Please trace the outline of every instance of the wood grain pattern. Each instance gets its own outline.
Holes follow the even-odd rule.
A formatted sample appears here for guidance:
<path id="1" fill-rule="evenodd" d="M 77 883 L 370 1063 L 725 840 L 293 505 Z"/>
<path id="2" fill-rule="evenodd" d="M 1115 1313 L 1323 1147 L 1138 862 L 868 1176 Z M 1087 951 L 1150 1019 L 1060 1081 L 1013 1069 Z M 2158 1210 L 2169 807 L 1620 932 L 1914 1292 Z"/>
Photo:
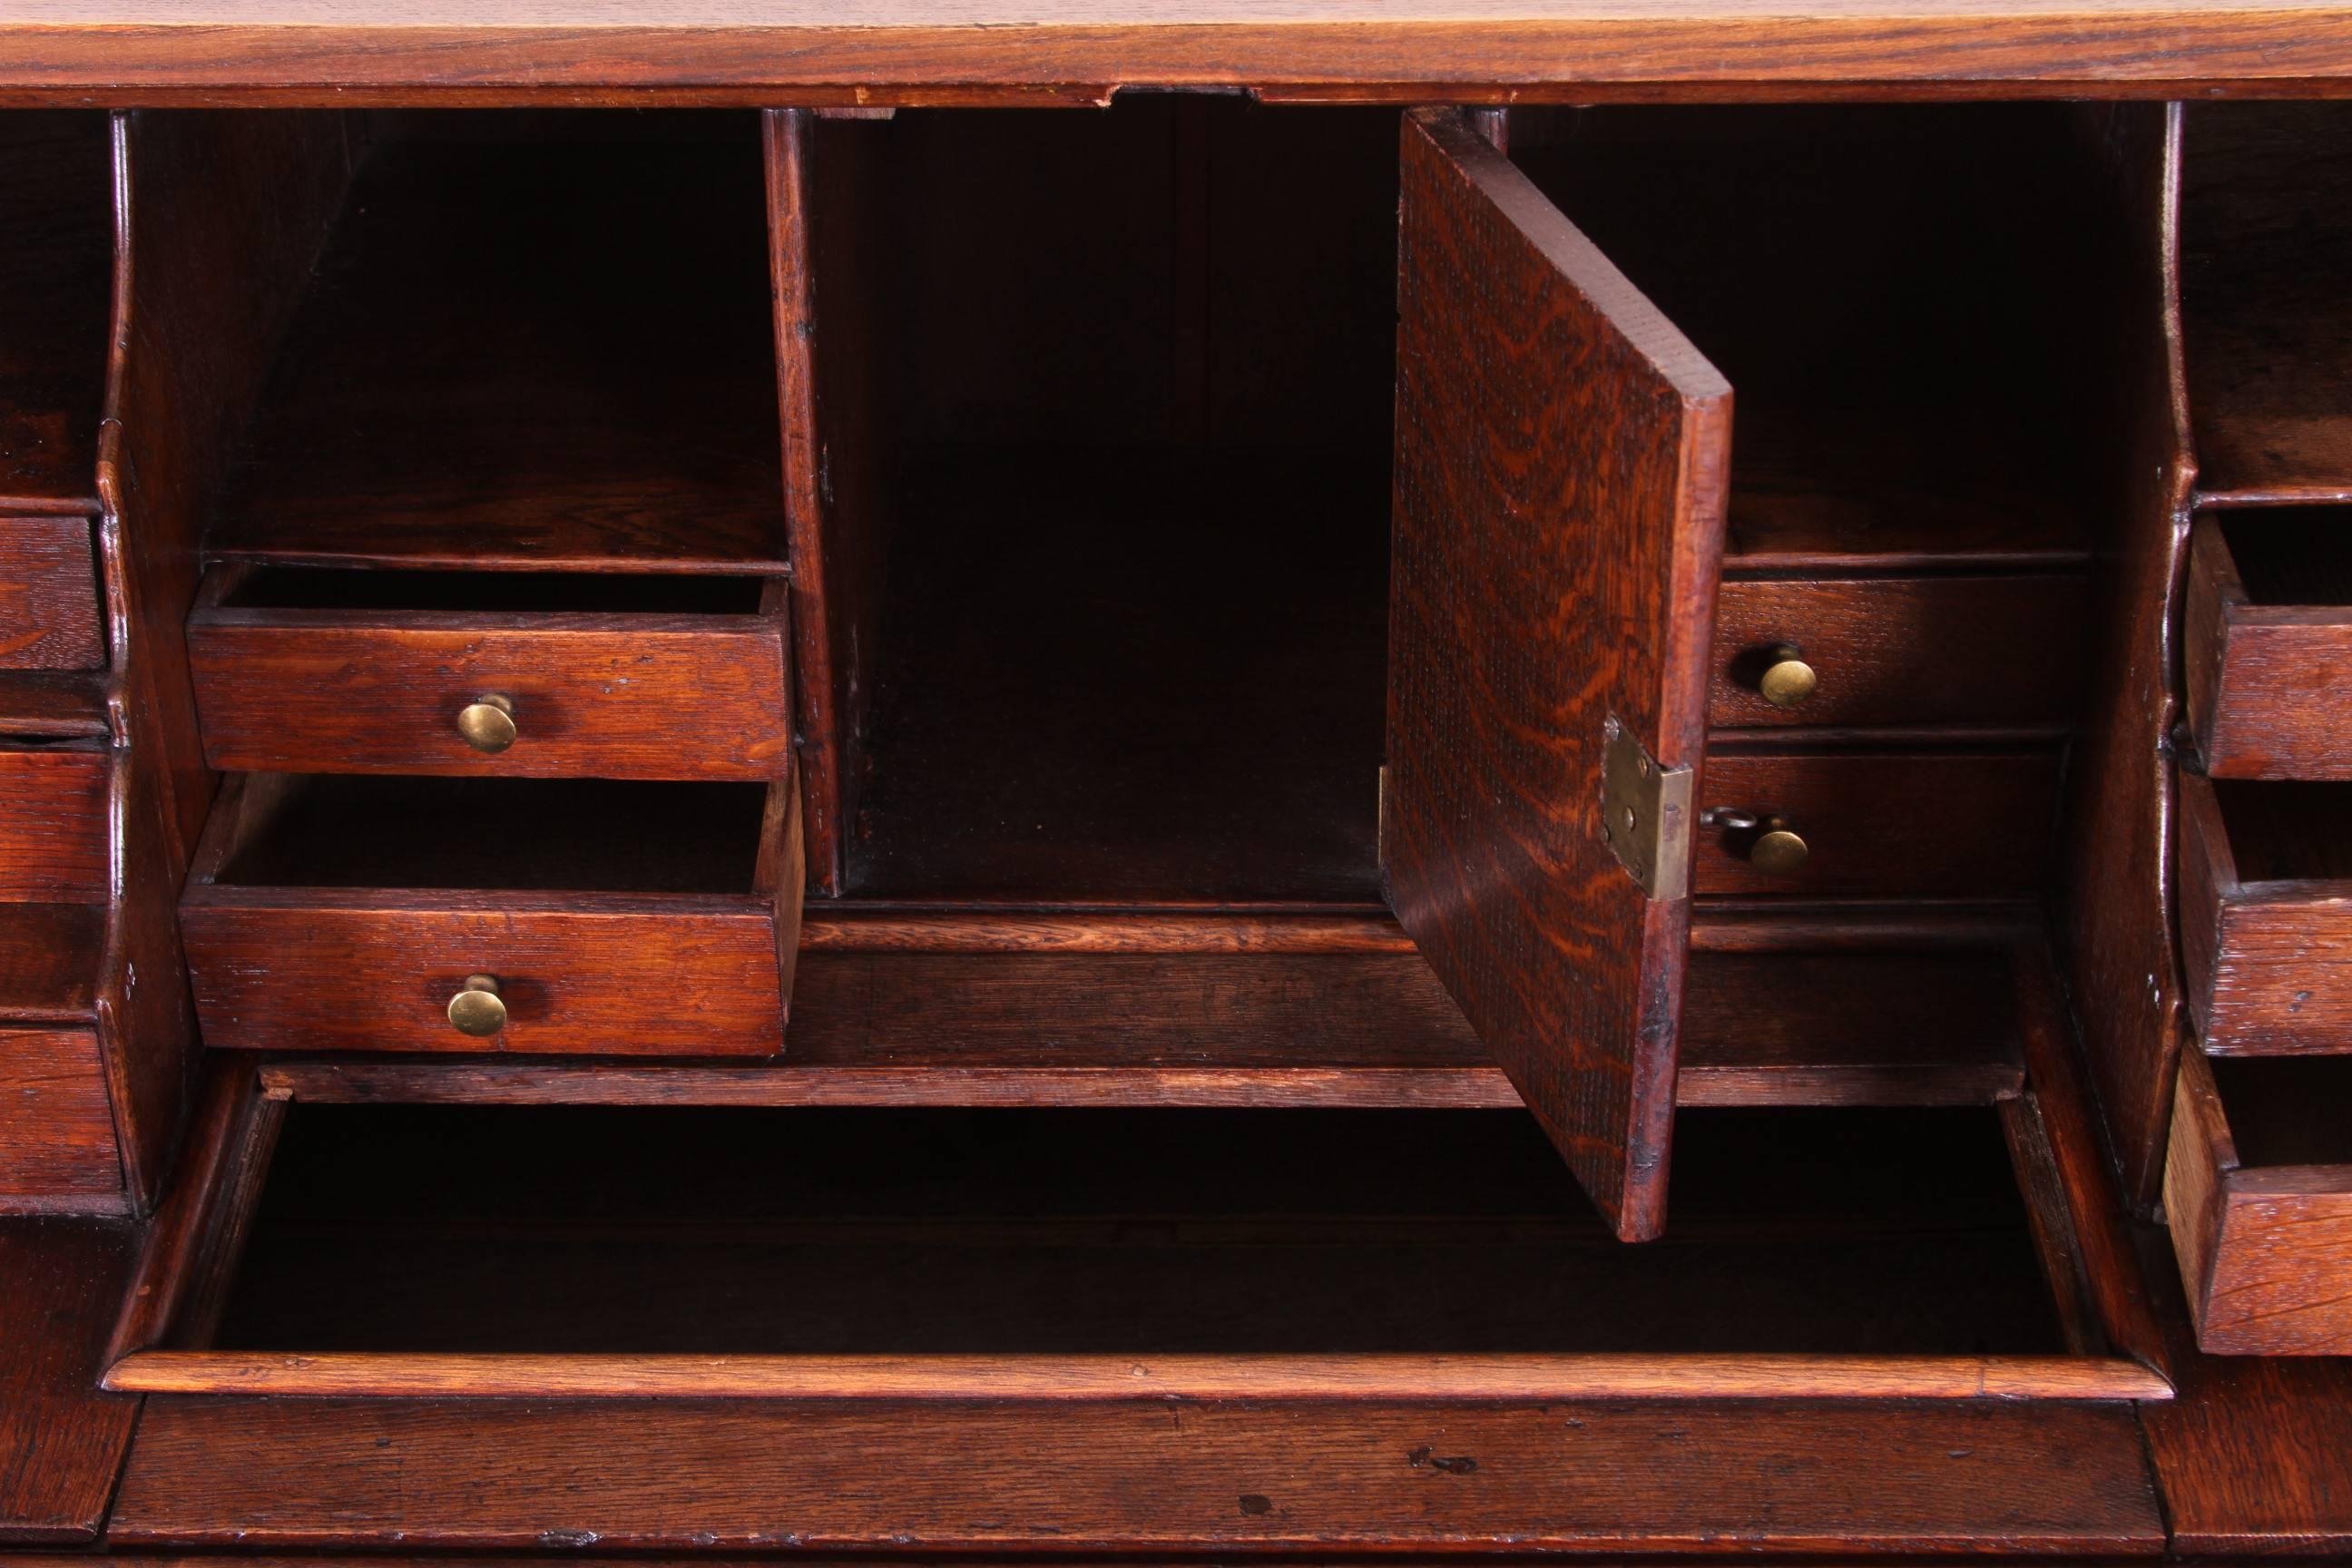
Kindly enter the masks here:
<path id="1" fill-rule="evenodd" d="M 487 1062 L 420 1065 L 341 1059 L 270 1061 L 268 1082 L 305 1100 L 657 1104 L 1381 1106 L 1516 1107 L 1521 1103 L 1422 960 L 1412 954 L 1034 954 L 859 952 L 816 949 L 803 954 L 786 1054 L 772 1065 L 744 1068 Z M 1694 954 L 1676 1096 L 1680 1105 L 1991 1103 L 2021 1087 L 2009 979 L 1996 955 L 1979 952 L 1940 954 Z"/>
<path id="2" fill-rule="evenodd" d="M 1734 578 L 1724 583 L 1717 595 L 1708 721 L 1720 729 L 1816 726 L 2063 725 L 2074 719 L 2079 700 L 2081 660 L 2060 654 L 2083 640 L 2088 584 L 2082 576 L 2019 574 L 1787 580 Z M 1781 709 L 1766 700 L 1757 687 L 1769 648 L 1794 645 L 1819 677 L 1817 690 L 1799 706 Z"/>
<path id="3" fill-rule="evenodd" d="M 0 1027 L 0 1209 L 15 1197 L 120 1196 L 124 1183 L 105 1077 L 95 1035 L 88 1029 Z"/>
<path id="4" fill-rule="evenodd" d="M 47 517 L 0 517 L 0 669 L 90 669 L 105 662 L 89 517 L 67 515 Z"/>
<path id="5" fill-rule="evenodd" d="M 21 737 L 90 738 L 106 736 L 109 729 L 107 710 L 108 679 L 101 670 L 83 671 L 26 671 L 0 676 L 0 732 Z"/>
<path id="6" fill-rule="evenodd" d="M 2326 602 L 2343 580 L 2344 549 L 2330 536 L 2342 531 L 2336 513 L 2295 510 L 2204 514 L 2192 529 L 2183 634 L 2187 710 L 2203 770 L 2214 778 L 2352 779 L 2352 743 L 2346 741 L 2336 720 L 2352 700 L 2352 605 Z M 2284 534 L 2284 547 L 2270 545 L 2272 574 L 2301 571 L 2303 596 L 2273 603 L 2250 591 L 2232 555 L 2232 542 L 2242 535 L 2253 543 L 2268 533 Z"/>
<path id="7" fill-rule="evenodd" d="M 1702 828 L 1695 841 L 1693 882 L 1699 894 L 2014 898 L 2035 893 L 2049 883 L 2063 759 L 2055 750 L 2012 748 L 1975 751 L 1798 751 L 1743 742 L 1709 748 L 1700 805 L 1783 817 L 1808 843 L 1810 857 L 1795 873 L 1766 873 L 1747 859 L 1752 832 Z"/>
<path id="8" fill-rule="evenodd" d="M 188 647 L 207 763 L 219 770 L 392 773 L 657 779 L 772 778 L 790 767 L 792 715 L 783 626 L 758 616 L 660 615 L 489 615 L 467 612 L 314 612 L 201 607 L 189 617 Z M 508 751 L 487 754 L 469 746 L 455 729 L 457 713 L 488 691 L 513 702 L 520 738 Z"/>
<path id="9" fill-rule="evenodd" d="M 0 1017 L 13 1021 L 86 1021 L 93 1015 L 97 959 L 104 939 L 107 910 L 100 903 L 37 904 L 0 903 Z"/>
<path id="10" fill-rule="evenodd" d="M 1722 1552 L 1763 1547 L 1845 1554 L 1991 1545 L 2020 1552 L 2157 1553 L 2165 1537 L 2137 1427 L 2127 1407 L 1969 1401 L 1927 1405 L 1581 1404 L 1494 1408 L 1129 1403 L 1058 1409 L 988 1403 L 932 1408 L 918 1423 L 891 1403 L 812 1405 L 263 1400 L 207 1396 L 151 1399 L 110 1531 L 117 1548 L 231 1543 L 247 1550 L 372 1543 L 417 1550 L 594 1543 L 605 1550 L 889 1547 L 898 1550 L 1558 1549 Z M 218 1485 L 224 1472 L 244 1478 L 233 1500 Z M 685 1488 L 698 1501 L 683 1518 L 675 1505 Z"/>
<path id="11" fill-rule="evenodd" d="M 2200 1348 L 2214 1354 L 2352 1354 L 2352 1300 L 2342 1288 L 2352 1261 L 2352 1161 L 2336 1164 L 2255 1165 L 2242 1164 L 2226 1106 L 2204 1057 L 2190 1051 L 2180 1064 L 2164 1199 Z"/>
<path id="12" fill-rule="evenodd" d="M 1639 1398 L 2168 1399 L 2171 1385 L 2138 1363 L 2095 1357 L 1508 1354 L 976 1355 L 640 1356 L 328 1352 L 293 1355 L 199 1350 L 143 1352 L 113 1363 L 103 1385 L 118 1392 L 166 1394 L 218 1394 L 338 1398 L 1031 1400 L 1050 1402 L 1194 1399 L 1530 1402 Z"/>
<path id="13" fill-rule="evenodd" d="M 45 750 L 0 750 L 0 900 L 52 903 L 106 899 L 109 889 L 109 833 L 107 809 L 110 756 L 103 750 L 65 746 Z"/>
<path id="14" fill-rule="evenodd" d="M 138 1399 L 101 1392 L 97 1384 L 105 1368 L 105 1321 L 127 1279 L 136 1238 L 127 1223 L 14 1218 L 0 1221 L 0 1545 L 87 1544 L 101 1531 L 140 1408 Z"/>
<path id="15" fill-rule="evenodd" d="M 2220 1056 L 2352 1049 L 2352 879 L 2328 858 L 2341 819 L 2339 800 L 2305 794 L 2334 786 L 2269 784 L 2239 784 L 2226 799 L 2209 780 L 2184 773 L 2180 785 L 2180 930 L 2189 1002 L 2205 1049 Z M 2268 863 L 2271 846 L 2308 851 L 2308 862 Z"/>
<path id="16" fill-rule="evenodd" d="M 2304 0 L 2208 5 L 2188 12 L 2150 0 L 1951 0 L 1927 5 L 1849 0 L 1773 5 L 1740 0 L 1676 9 L 1660 2 L 1421 6 L 1404 16 L 1369 7 L 1072 0 L 1025 8 L 945 0 L 869 8 L 850 26 L 819 5 L 669 7 L 622 20 L 591 6 L 516 3 L 478 11 L 423 1 L 364 18 L 297 0 L 186 10 L 158 0 L 82 0 L 16 16 L 0 34 L 10 98 L 64 91 L 98 102 L 354 103 L 431 98 L 446 103 L 609 101 L 633 92 L 684 102 L 858 104 L 1006 98 L 1097 100 L 1116 83 L 1191 88 L 1247 86 L 1286 99 L 1564 98 L 1652 94 L 1668 83 L 1721 83 L 1757 96 L 1832 92 L 1843 81 L 1919 93 L 2170 97 L 2208 79 L 2243 79 L 2293 89 L 2341 71 L 2351 47 L 2336 13 Z"/>
<path id="17" fill-rule="evenodd" d="M 1687 899 L 1679 886 L 1647 898 L 1604 842 L 1599 816 L 1605 723 L 1625 725 L 1660 768 L 1696 767 L 1704 736 L 1706 677 L 1730 443 L 1730 388 L 1685 338 L 1489 144 L 1450 111 L 1405 118 L 1386 794 L 1381 832 L 1384 885 L 1401 921 L 1621 1235 L 1645 1239 L 1662 1228 Z"/>

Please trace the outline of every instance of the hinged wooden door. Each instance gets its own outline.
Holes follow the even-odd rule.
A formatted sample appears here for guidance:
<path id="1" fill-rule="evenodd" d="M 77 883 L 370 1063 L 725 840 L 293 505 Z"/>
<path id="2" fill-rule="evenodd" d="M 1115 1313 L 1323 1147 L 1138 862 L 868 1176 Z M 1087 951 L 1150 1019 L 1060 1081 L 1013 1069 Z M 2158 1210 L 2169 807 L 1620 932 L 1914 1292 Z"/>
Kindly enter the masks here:
<path id="1" fill-rule="evenodd" d="M 1729 384 L 1584 237 L 1454 110 L 1409 114 L 1402 131 L 1397 410 L 1388 731 L 1381 847 L 1389 898 L 1400 920 L 1622 1238 L 1650 1238 L 1663 1227 L 1685 946 L 1695 777 L 1704 738 L 1707 654 L 1723 540 L 1731 418 Z"/>

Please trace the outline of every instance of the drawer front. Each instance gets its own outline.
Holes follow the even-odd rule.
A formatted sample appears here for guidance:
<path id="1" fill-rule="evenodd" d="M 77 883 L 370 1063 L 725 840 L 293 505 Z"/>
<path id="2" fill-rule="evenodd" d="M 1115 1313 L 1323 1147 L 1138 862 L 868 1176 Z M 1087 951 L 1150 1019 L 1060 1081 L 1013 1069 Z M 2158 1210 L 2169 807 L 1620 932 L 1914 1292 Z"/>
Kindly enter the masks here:
<path id="1" fill-rule="evenodd" d="M 1753 859 L 1759 834 L 1751 830 L 1700 826 L 1694 849 L 1694 889 L 1698 894 L 2005 898 L 2032 894 L 2048 882 L 2060 771 L 2056 752 L 2034 750 L 1952 752 L 1756 752 L 1711 750 L 1702 769 L 1701 805 L 1780 819 L 1805 843 L 1804 862 L 1794 870 L 1761 868 Z"/>
<path id="2" fill-rule="evenodd" d="M 109 884 L 108 802 L 109 756 L 103 750 L 0 751 L 0 902 L 81 902 L 105 900 Z"/>
<path id="3" fill-rule="evenodd" d="M 2211 782 L 2184 773 L 2179 782 L 2179 929 L 2189 1004 L 2205 1048 L 2217 1056 L 2352 1052 L 2352 879 L 2241 879 L 2221 803 Z M 2236 787 L 2260 790 L 2314 786 L 2252 784 Z"/>
<path id="4" fill-rule="evenodd" d="M 105 1197 L 121 1193 L 122 1178 L 101 1059 L 95 1034 L 84 1028 L 0 1027 L 0 1205 L 19 1197 Z"/>
<path id="5" fill-rule="evenodd" d="M 405 616 L 399 622 L 327 612 L 201 610 L 189 619 L 189 652 L 207 763 L 221 771 L 370 772 L 664 780 L 769 779 L 788 767 L 792 727 L 783 627 L 776 621 L 734 616 Z M 502 751 L 478 751 L 458 730 L 459 714 L 492 693 L 512 707 L 513 739 Z"/>
<path id="6" fill-rule="evenodd" d="M 2164 1182 L 2164 1206 L 2201 1349 L 2216 1354 L 2352 1354 L 2352 1163 L 2242 1168 L 2227 1113 L 2206 1058 L 2192 1048 L 2185 1051 L 2177 1085 Z"/>
<path id="7" fill-rule="evenodd" d="M 90 519 L 79 516 L 0 517 L 0 669 L 92 669 L 104 666 L 105 658 Z"/>
<path id="8" fill-rule="evenodd" d="M 763 1056 L 781 1049 L 783 1008 L 776 921 L 771 910 L 748 898 L 567 896 L 562 906 L 491 895 L 403 895 L 300 900 L 213 887 L 182 904 L 182 929 L 200 1022 L 208 1046 L 247 1048 L 707 1056 Z M 449 1003 L 474 973 L 496 976 L 507 1014 L 505 1027 L 485 1037 L 461 1033 L 448 1018 Z"/>
<path id="9" fill-rule="evenodd" d="M 1948 726 L 2038 726 L 2069 722 L 2075 715 L 2085 630 L 2085 580 L 2063 574 L 1726 582 L 1719 588 L 1709 702 L 1711 725 L 1724 728 Z M 1812 689 L 1786 707 L 1767 699 L 1765 677 L 1784 645 L 1812 672 Z"/>
<path id="10" fill-rule="evenodd" d="M 2352 780 L 2352 733 L 2341 718 L 2352 704 L 2352 607 L 2276 605 L 2253 604 L 2241 578 L 2221 521 L 2209 515 L 2195 525 L 2186 591 L 2183 650 L 2189 718 L 2206 773 L 2218 778 Z"/>

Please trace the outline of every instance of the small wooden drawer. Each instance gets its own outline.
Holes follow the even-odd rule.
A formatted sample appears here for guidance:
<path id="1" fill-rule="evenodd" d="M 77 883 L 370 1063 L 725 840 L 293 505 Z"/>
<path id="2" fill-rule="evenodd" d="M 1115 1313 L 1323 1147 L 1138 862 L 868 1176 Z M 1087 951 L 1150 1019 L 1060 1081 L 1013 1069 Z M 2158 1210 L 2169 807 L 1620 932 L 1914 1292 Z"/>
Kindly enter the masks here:
<path id="1" fill-rule="evenodd" d="M 2195 524 L 2189 560 L 2183 640 L 2189 715 L 2205 772 L 2218 778 L 2352 780 L 2352 730 L 2342 721 L 2352 702 L 2352 509 L 2284 507 L 2203 514 Z"/>
<path id="2" fill-rule="evenodd" d="M 181 923 L 200 1023 L 207 1045 L 230 1047 L 709 1056 L 772 1054 L 779 1049 L 798 931 L 801 871 L 796 784 L 679 784 L 258 774 L 231 777 L 213 811 L 181 907 Z M 474 975 L 496 983 L 486 1032 L 466 1032 L 451 1006 Z"/>
<path id="3" fill-rule="evenodd" d="M 2164 1185 L 2165 1209 L 2202 1350 L 2223 1354 L 2352 1354 L 2352 1061 L 2336 1059 L 2210 1060 L 2192 1049 L 2185 1053 L 2177 1084 Z"/>
<path id="4" fill-rule="evenodd" d="M 0 750 L 0 902 L 65 903 L 104 901 L 109 887 L 109 807 L 110 754 L 93 742 L 72 742 L 46 747 Z"/>
<path id="5" fill-rule="evenodd" d="M 1702 767 L 1701 801 L 1711 816 L 1700 827 L 1694 852 L 1693 886 L 1698 894 L 2000 898 L 2031 895 L 2047 882 L 2061 769 L 2055 751 L 2034 747 L 1895 751 L 1801 750 L 1747 743 L 1711 746 Z M 1802 862 L 1792 868 L 1772 862 L 1761 839 L 1776 822 L 1803 842 Z"/>
<path id="6" fill-rule="evenodd" d="M 2015 728 L 2053 726 L 2073 721 L 2079 695 L 2086 583 L 2075 574 L 2001 574 L 1794 580 L 1733 579 L 1719 587 L 1709 703 L 1711 724 L 1721 728 L 1973 726 Z"/>
<path id="7" fill-rule="evenodd" d="M 0 669 L 89 669 L 100 668 L 106 663 L 90 518 L 78 515 L 0 517 Z"/>
<path id="8" fill-rule="evenodd" d="M 12 1026 L 0 1026 L 0 1210 L 20 1198 L 103 1198 L 120 1195 L 123 1184 L 103 1067 L 95 1034 L 86 1028 Z"/>
<path id="9" fill-rule="evenodd" d="M 2191 1007 L 2206 1049 L 2220 1056 L 2352 1051 L 2352 783 L 2213 781 L 2183 773 L 2180 782 L 2179 869 L 2181 947 Z"/>
<path id="10" fill-rule="evenodd" d="M 246 571 L 215 567 L 188 623 L 188 647 L 207 763 L 225 771 L 355 772 L 662 780 L 772 778 L 788 768 L 793 721 L 782 580 L 586 573 L 484 573 L 280 567 Z M 498 750 L 482 750 L 460 725 L 461 716 L 493 697 L 511 711 Z"/>

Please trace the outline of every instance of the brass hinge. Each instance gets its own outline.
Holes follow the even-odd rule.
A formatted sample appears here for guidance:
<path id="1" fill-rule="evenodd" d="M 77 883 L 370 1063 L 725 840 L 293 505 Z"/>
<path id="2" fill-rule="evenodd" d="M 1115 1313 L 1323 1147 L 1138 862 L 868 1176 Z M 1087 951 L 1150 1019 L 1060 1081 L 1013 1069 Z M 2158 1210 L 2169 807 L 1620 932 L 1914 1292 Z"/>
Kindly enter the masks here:
<path id="1" fill-rule="evenodd" d="M 1661 768 L 1631 730 L 1612 715 L 1605 721 L 1601 833 L 1621 864 L 1651 899 L 1681 899 L 1688 891 L 1694 775 L 1692 767 Z"/>

